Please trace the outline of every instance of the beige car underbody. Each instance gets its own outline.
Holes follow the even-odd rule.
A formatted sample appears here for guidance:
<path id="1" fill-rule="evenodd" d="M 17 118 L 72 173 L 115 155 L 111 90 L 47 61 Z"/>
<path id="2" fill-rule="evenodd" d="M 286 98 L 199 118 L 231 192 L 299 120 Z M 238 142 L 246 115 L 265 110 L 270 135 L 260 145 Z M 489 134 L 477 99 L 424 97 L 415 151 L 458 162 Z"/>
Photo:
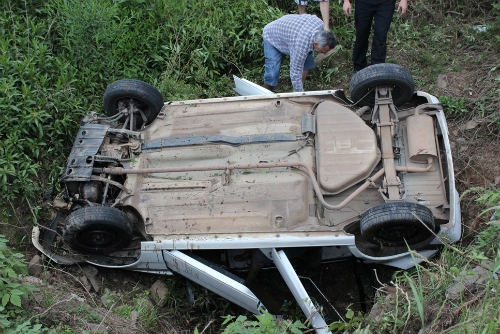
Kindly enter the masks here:
<path id="1" fill-rule="evenodd" d="M 142 217 L 146 234 L 156 242 L 170 241 L 178 248 L 204 249 L 203 242 L 208 240 L 225 242 L 253 238 L 257 248 L 259 240 L 293 237 L 317 239 L 317 245 L 329 245 L 327 240 L 354 234 L 361 213 L 369 208 L 387 201 L 387 178 L 380 172 L 383 158 L 376 133 L 366 122 L 330 91 L 302 96 L 293 93 L 288 96 L 244 97 L 176 102 L 165 105 L 157 119 L 126 147 L 121 149 L 130 162 L 125 163 L 122 173 L 127 174 L 124 189 L 114 203 L 119 207 L 132 207 Z M 400 112 L 398 123 L 391 125 L 393 144 L 398 149 L 397 158 L 391 157 L 397 171 L 399 167 L 397 191 L 400 200 L 422 204 L 430 208 L 438 224 L 447 224 L 449 220 L 449 195 L 446 190 L 442 161 L 447 159 L 437 147 L 438 131 L 436 119 L 428 115 L 417 115 L 430 119 L 433 151 L 419 159 L 412 157 L 422 141 L 419 133 L 408 135 L 407 121 L 415 117 L 415 109 Z M 110 149 L 103 147 L 104 152 L 118 149 L 109 143 Z M 418 172 L 405 172 L 412 169 Z"/>

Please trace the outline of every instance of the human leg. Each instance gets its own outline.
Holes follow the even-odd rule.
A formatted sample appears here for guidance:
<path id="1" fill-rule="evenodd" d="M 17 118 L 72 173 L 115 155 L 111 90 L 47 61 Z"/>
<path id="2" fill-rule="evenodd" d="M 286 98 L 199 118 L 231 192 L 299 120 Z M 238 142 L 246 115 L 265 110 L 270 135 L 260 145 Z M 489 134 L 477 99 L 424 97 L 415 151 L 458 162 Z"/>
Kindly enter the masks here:
<path id="1" fill-rule="evenodd" d="M 387 34 L 391 24 L 395 9 L 395 0 L 389 0 L 381 3 L 377 6 L 374 17 L 374 33 L 372 42 L 371 57 L 371 64 L 385 63 L 387 44 L 386 46 Z"/>
<path id="2" fill-rule="evenodd" d="M 330 30 L 329 25 L 329 1 L 321 1 L 320 4 L 320 10 L 324 24 L 324 29 L 326 30 Z"/>
<path id="3" fill-rule="evenodd" d="M 355 4 L 354 16 L 355 16 L 356 39 L 355 44 L 353 50 L 353 63 L 354 71 L 359 71 L 367 66 L 367 62 L 366 55 L 368 48 L 368 41 L 371 29 L 372 21 L 374 14 L 373 7 L 369 0 L 357 0 Z"/>
<path id="4" fill-rule="evenodd" d="M 315 0 L 316 2 L 320 2 L 320 10 L 324 24 L 324 28 L 325 30 L 329 30 L 329 0 Z M 306 13 L 306 7 L 309 1 L 305 0 L 295 0 L 298 6 L 298 14 L 302 14 Z"/>
<path id="5" fill-rule="evenodd" d="M 278 85 L 282 57 L 282 53 L 277 50 L 277 49 L 263 39 L 263 43 L 265 61 L 264 68 L 265 66 L 264 79 L 264 87 L 268 89 L 272 90 L 272 88 Z"/>
<path id="6" fill-rule="evenodd" d="M 306 7 L 308 3 L 308 1 L 300 0 L 295 0 L 298 6 L 298 14 L 304 14 L 306 11 Z"/>

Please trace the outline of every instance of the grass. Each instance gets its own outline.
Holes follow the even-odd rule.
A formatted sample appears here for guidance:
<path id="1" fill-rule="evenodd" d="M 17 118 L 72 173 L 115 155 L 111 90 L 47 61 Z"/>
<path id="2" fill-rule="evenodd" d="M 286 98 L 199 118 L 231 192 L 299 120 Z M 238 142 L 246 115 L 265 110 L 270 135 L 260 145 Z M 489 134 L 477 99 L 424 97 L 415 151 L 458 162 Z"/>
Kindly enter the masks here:
<path id="1" fill-rule="evenodd" d="M 377 293 L 377 302 L 384 311 L 384 315 L 378 319 L 367 316 L 354 319 L 358 324 L 357 328 L 371 328 L 371 333 L 413 333 L 422 330 L 426 333 L 463 333 L 467 332 L 484 333 L 497 333 L 499 328 L 499 314 L 500 299 L 496 292 L 499 287 L 499 282 L 495 272 L 500 269 L 500 256 L 497 245 L 495 250 L 485 247 L 486 243 L 499 238 L 500 227 L 497 222 L 478 234 L 476 243 L 471 244 L 463 248 L 445 246 L 439 259 L 432 261 L 425 260 L 423 265 L 418 265 L 413 270 L 397 273 L 390 284 L 384 285 Z"/>

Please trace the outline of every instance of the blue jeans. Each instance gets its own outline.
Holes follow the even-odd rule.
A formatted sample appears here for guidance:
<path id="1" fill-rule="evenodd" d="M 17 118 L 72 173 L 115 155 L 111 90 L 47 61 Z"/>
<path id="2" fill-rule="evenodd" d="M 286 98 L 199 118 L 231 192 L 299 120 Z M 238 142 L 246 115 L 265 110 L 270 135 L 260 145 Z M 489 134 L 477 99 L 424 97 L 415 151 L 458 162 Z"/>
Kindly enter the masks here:
<path id="1" fill-rule="evenodd" d="M 274 87 L 278 85 L 281 63 L 283 55 L 280 51 L 270 44 L 263 39 L 263 43 L 265 62 L 264 66 L 265 68 L 264 79 L 264 83 L 270 85 L 268 86 Z M 314 58 L 311 51 L 307 57 L 304 66 L 303 70 L 309 70 L 315 68 Z"/>

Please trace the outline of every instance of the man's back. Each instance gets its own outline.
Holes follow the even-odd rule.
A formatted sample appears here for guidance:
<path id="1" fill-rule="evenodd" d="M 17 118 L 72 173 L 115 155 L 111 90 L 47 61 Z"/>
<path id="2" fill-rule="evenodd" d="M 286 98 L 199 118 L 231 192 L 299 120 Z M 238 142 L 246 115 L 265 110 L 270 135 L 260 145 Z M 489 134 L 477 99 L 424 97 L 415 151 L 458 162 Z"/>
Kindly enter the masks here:
<path id="1" fill-rule="evenodd" d="M 288 14 L 266 25 L 263 32 L 263 39 L 272 45 L 277 49 L 284 54 L 291 55 L 296 52 L 308 53 L 313 50 L 314 32 L 319 30 L 323 30 L 323 21 L 316 16 L 307 14 Z"/>

